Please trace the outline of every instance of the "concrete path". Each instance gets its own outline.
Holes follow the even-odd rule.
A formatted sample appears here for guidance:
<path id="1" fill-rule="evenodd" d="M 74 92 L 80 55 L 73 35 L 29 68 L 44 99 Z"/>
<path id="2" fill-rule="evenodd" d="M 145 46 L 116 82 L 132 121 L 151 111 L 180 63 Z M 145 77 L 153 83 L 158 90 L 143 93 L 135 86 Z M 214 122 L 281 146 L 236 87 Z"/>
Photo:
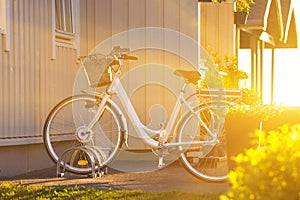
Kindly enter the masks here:
<path id="1" fill-rule="evenodd" d="M 188 173 L 180 163 L 177 162 L 162 169 L 150 172 L 119 172 L 110 170 L 108 174 L 100 178 L 87 178 L 87 176 L 79 176 L 71 174 L 69 176 L 62 178 L 56 178 L 56 171 L 55 167 L 25 174 L 0 181 L 0 182 L 5 182 L 20 183 L 28 185 L 59 186 L 65 185 L 72 186 L 76 185 L 81 186 L 94 187 L 100 189 L 120 189 L 139 190 L 155 192 L 168 191 L 175 191 L 173 190 L 183 191 L 191 193 L 221 193 L 226 191 L 229 186 L 228 183 L 210 183 L 197 179 Z"/>

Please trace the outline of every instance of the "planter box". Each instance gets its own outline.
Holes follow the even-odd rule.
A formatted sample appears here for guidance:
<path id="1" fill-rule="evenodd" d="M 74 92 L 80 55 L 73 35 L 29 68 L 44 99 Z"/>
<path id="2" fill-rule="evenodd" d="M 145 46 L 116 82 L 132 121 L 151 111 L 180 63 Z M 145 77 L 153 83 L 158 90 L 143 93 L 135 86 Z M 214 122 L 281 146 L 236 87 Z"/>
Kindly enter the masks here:
<path id="1" fill-rule="evenodd" d="M 281 114 L 272 118 L 265 122 L 263 128 L 265 132 L 267 132 L 271 130 L 276 130 L 280 127 L 286 124 L 292 124 L 290 125 L 296 124 L 300 124 L 300 107 L 287 107 Z"/>
<path id="2" fill-rule="evenodd" d="M 259 128 L 260 123 L 260 119 L 253 117 L 242 117 L 239 115 L 229 114 L 226 118 L 225 124 L 226 146 L 227 150 L 228 166 L 229 171 L 233 169 L 236 165 L 235 161 L 231 158 L 234 156 L 237 156 L 238 154 L 243 152 L 247 149 L 254 146 L 251 143 L 253 136 L 254 131 Z"/>
<path id="3" fill-rule="evenodd" d="M 246 24 L 249 13 L 247 12 L 234 12 L 234 23 L 237 24 Z"/>

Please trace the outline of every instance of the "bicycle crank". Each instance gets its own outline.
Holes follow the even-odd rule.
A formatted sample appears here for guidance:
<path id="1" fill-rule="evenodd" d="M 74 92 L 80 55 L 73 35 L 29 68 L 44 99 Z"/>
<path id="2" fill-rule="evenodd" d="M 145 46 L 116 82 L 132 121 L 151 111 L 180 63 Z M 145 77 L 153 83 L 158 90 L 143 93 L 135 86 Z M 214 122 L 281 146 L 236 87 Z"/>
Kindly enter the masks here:
<path id="1" fill-rule="evenodd" d="M 77 129 L 76 136 L 77 140 L 80 142 L 85 144 L 86 143 L 90 142 L 92 139 L 93 135 L 93 131 L 91 130 L 86 130 L 86 128 L 84 127 L 80 127 Z"/>

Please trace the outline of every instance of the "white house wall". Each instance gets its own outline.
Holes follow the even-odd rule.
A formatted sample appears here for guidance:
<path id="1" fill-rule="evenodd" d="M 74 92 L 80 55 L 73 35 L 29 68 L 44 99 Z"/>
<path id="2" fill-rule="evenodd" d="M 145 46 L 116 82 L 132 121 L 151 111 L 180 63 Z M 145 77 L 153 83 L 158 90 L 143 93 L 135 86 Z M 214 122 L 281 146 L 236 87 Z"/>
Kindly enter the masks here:
<path id="1" fill-rule="evenodd" d="M 235 55 L 235 29 L 234 20 L 233 3 L 200 3 L 200 43 L 202 47 L 206 48 L 211 48 L 217 52 L 221 55 Z"/>
<path id="2" fill-rule="evenodd" d="M 74 79 L 78 69 L 76 62 L 78 55 L 86 55 L 98 44 L 114 34 L 134 28 L 145 27 L 158 27 L 169 28 L 185 34 L 197 41 L 198 37 L 198 1 L 192 0 L 80 0 L 80 47 L 78 51 L 73 48 L 53 45 L 52 0 L 7 0 L 9 4 L 9 37 L 3 34 L 0 35 L 0 148 L 0 159 L 5 158 L 5 162 L 0 162 L 0 176 L 10 176 L 54 165 L 46 154 L 42 142 L 42 130 L 44 121 L 49 111 L 59 100 L 72 94 Z M 163 104 L 168 113 L 172 108 L 172 103 L 175 99 L 163 90 L 151 87 L 140 88 L 137 94 L 134 94 L 132 100 L 143 122 L 148 123 L 151 119 L 146 111 L 154 103 Z M 185 61 L 171 54 L 144 50 L 137 53 L 140 59 L 136 62 L 132 62 L 125 67 L 125 72 L 143 63 L 159 62 L 175 68 L 189 65 Z M 161 34 L 154 38 L 145 34 L 145 46 L 153 41 L 162 43 L 166 46 L 173 44 L 180 54 L 181 47 L 177 37 L 171 38 Z M 139 77 L 128 75 L 124 80 L 124 84 L 129 91 L 139 79 L 150 80 L 152 71 L 148 67 Z M 166 71 L 158 69 L 157 78 L 167 84 L 180 84 L 171 79 Z M 226 35 L 228 43 L 220 45 L 223 40 L 218 38 L 218 49 L 226 48 L 230 51 L 233 35 Z M 213 44 L 214 36 L 210 37 L 207 30 L 205 38 L 200 41 L 207 46 Z M 131 44 L 135 42 L 131 35 L 127 35 L 122 40 L 123 44 Z M 132 148 L 146 148 L 140 142 L 131 139 Z M 159 110 L 154 113 L 157 119 L 153 126 L 157 126 L 163 113 Z M 114 39 L 113 44 L 108 45 L 106 49 L 111 49 L 113 45 L 120 43 Z M 201 23 L 201 32 L 207 28 Z M 207 12 L 204 17 L 211 18 Z M 213 26 L 221 25 L 220 21 Z M 199 53 L 195 49 L 195 54 Z"/>
<path id="3" fill-rule="evenodd" d="M 104 50 L 107 51 L 117 44 L 123 47 L 134 46 L 141 43 L 146 48 L 156 43 L 164 44 L 166 50 L 170 44 L 173 48 L 179 55 L 183 48 L 180 38 L 180 33 L 185 34 L 192 38 L 197 42 L 198 38 L 198 2 L 193 0 L 86 0 L 82 0 L 80 5 L 81 9 L 81 44 L 80 55 L 87 55 L 91 51 L 99 44 L 113 35 L 126 31 L 138 28 L 151 27 L 164 28 L 171 29 L 178 32 L 177 37 L 171 38 L 163 31 L 154 34 L 154 35 L 144 30 L 139 30 L 142 36 L 138 42 L 134 34 L 130 33 L 126 34 L 122 37 L 111 41 Z M 157 63 L 174 67 L 172 69 L 185 67 L 188 63 L 178 57 L 173 56 L 167 53 L 147 49 L 149 50 L 141 50 L 134 53 L 139 56 L 139 61 L 130 62 L 122 72 L 126 75 L 123 82 L 127 90 L 130 91 L 138 84 L 145 83 L 153 79 L 154 75 L 157 81 L 168 84 L 172 81 L 179 86 L 179 83 L 170 79 L 166 71 L 162 68 L 153 70 L 154 65 L 150 65 L 142 71 L 137 76 L 126 72 L 144 64 Z M 153 113 L 149 113 L 149 109 L 154 105 L 160 104 L 167 110 L 168 118 L 175 103 L 175 97 L 170 96 L 163 88 L 146 86 L 139 89 L 136 93 L 131 96 L 131 101 L 141 120 L 145 124 L 152 123 L 148 126 L 159 129 L 160 123 L 166 121 L 163 116 L 164 111 L 157 109 Z M 147 147 L 142 142 L 134 137 L 129 139 L 130 147 L 134 149 Z M 134 128 L 129 124 L 129 129 L 130 135 L 134 135 Z M 195 60 L 197 60 L 198 49 L 193 50 Z"/>
<path id="4" fill-rule="evenodd" d="M 53 45 L 52 28 L 52 0 L 6 0 L 8 6 L 7 15 L 7 23 L 5 34 L 0 34 L 0 140 L 0 177 L 4 176 L 12 176 L 30 171 L 45 168 L 54 165 L 47 155 L 42 142 L 42 130 L 44 121 L 51 108 L 61 99 L 71 95 L 74 81 L 75 74 L 78 68 L 76 63 L 77 53 L 76 49 Z M 56 53 L 56 59 L 53 59 L 53 49 Z"/>
<path id="5" fill-rule="evenodd" d="M 51 21 L 51 0 L 19 0 L 15 1 L 11 0 L 9 9 L 10 29 L 10 50 L 5 52 L 5 44 L 6 40 L 5 35 L 1 35 L 0 46 L 0 62 L 1 66 L 0 75 L 1 79 L 0 84 L 1 89 L 0 94 L 1 107 L 0 118 L 0 146 L 41 142 L 42 130 L 43 123 L 47 114 L 52 106 L 60 99 L 71 94 L 73 83 L 74 75 L 77 70 L 76 63 L 76 53 L 75 49 L 55 46 L 57 57 L 55 60 L 51 60 L 53 41 L 51 35 L 52 24 Z"/>

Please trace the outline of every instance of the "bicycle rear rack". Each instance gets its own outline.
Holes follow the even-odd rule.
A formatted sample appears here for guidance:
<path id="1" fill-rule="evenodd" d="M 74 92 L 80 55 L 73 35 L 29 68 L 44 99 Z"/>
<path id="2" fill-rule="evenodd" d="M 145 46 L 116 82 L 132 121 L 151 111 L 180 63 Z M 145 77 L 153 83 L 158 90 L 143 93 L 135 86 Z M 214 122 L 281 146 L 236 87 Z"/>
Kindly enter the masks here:
<path id="1" fill-rule="evenodd" d="M 89 178 L 90 176 L 91 178 L 102 177 L 105 173 L 106 175 L 108 171 L 107 167 L 105 167 L 101 166 L 101 164 L 105 159 L 105 154 L 98 149 L 96 150 L 95 148 L 87 146 L 78 146 L 80 147 L 75 147 L 67 149 L 63 153 L 59 158 L 57 162 L 56 170 L 57 174 L 57 177 L 64 177 L 66 172 L 69 171 L 67 172 L 74 173 L 66 169 L 66 164 L 68 161 L 69 165 L 74 165 L 74 157 L 76 157 L 76 154 L 84 154 L 86 158 L 86 160 L 79 161 L 75 160 L 79 165 L 85 165 L 89 164 L 91 168 L 91 172 L 87 173 L 79 173 L 80 174 L 87 174 Z M 66 155 L 70 154 L 69 157 Z M 69 158 L 69 160 L 65 159 Z M 79 162 L 83 163 L 79 164 Z"/>
<path id="2" fill-rule="evenodd" d="M 223 97 L 227 99 L 237 99 L 241 98 L 243 94 L 242 95 L 242 90 L 238 89 L 224 89 L 222 90 L 218 88 L 215 89 L 211 88 L 202 88 L 198 90 L 200 96 L 206 98 L 210 98 Z"/>

